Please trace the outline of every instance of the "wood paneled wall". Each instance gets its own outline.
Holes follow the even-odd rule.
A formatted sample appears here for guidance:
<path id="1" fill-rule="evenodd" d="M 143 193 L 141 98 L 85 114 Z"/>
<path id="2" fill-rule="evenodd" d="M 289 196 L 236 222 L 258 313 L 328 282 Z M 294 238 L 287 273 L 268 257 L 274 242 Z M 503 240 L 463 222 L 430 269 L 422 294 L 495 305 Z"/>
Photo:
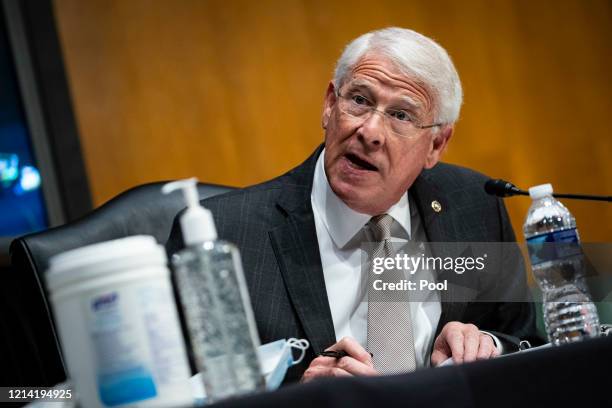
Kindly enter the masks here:
<path id="1" fill-rule="evenodd" d="M 205 181 L 242 186 L 270 179 L 299 163 L 322 141 L 320 118 L 323 96 L 335 62 L 345 44 L 364 31 L 394 25 L 412 28 L 438 40 L 452 55 L 464 84 L 465 101 L 460 122 L 444 160 L 474 168 L 492 176 L 508 179 L 523 187 L 552 181 L 557 191 L 612 194 L 612 85 L 612 2 L 605 0 L 569 0 L 547 1 L 513 0 L 416 0 L 412 1 L 246 0 L 55 0 L 55 7 L 88 173 L 96 205 L 130 187 L 149 181 L 195 176 Z M 584 241 L 610 241 L 612 237 L 612 210 L 609 204 L 565 202 L 576 216 Z M 507 201 L 517 234 L 529 205 L 529 198 L 514 198 Z"/>

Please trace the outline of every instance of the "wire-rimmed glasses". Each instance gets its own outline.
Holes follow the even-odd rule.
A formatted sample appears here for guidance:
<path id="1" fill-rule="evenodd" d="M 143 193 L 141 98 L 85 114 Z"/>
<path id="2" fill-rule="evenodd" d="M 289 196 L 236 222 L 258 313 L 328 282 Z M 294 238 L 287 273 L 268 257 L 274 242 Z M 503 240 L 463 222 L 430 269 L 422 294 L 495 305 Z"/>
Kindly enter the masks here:
<path id="1" fill-rule="evenodd" d="M 375 104 L 364 96 L 358 93 L 341 94 L 338 90 L 338 104 L 340 111 L 349 116 L 364 121 L 368 119 L 374 112 L 380 113 L 383 117 L 383 121 L 388 131 L 400 137 L 407 138 L 416 136 L 414 129 L 426 129 L 436 127 L 442 125 L 442 123 L 436 123 L 427 125 L 423 125 L 406 110 L 393 109 L 381 110 L 377 109 Z"/>

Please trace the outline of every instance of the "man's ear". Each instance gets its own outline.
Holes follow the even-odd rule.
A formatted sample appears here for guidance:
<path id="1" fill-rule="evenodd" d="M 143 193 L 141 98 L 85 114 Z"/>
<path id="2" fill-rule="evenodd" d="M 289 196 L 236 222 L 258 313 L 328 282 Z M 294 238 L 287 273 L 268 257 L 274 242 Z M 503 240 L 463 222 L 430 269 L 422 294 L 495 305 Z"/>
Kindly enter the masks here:
<path id="1" fill-rule="evenodd" d="M 331 113 L 332 108 L 336 101 L 336 92 L 335 87 L 332 81 L 330 81 L 326 93 L 324 103 L 324 107 L 322 115 L 322 120 L 321 124 L 323 129 L 326 129 L 328 124 Z"/>
<path id="2" fill-rule="evenodd" d="M 427 156 L 425 163 L 425 168 L 429 169 L 433 167 L 437 164 L 441 157 L 454 131 L 454 125 L 447 125 L 442 127 L 439 131 L 433 134 L 431 148 Z"/>

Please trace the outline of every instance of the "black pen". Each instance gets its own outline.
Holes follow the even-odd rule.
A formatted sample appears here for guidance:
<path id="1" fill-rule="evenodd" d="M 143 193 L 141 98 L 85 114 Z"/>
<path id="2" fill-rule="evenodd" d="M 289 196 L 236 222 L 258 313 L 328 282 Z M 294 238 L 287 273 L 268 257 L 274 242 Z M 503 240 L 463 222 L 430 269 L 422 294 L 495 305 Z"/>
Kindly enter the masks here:
<path id="1" fill-rule="evenodd" d="M 350 356 L 349 355 L 346 351 L 342 350 L 337 351 L 331 350 L 327 350 L 329 351 L 324 351 L 320 353 L 319 352 L 319 356 L 332 357 L 339 359 L 346 356 Z M 370 356 L 373 357 L 373 353 L 369 352 Z"/>

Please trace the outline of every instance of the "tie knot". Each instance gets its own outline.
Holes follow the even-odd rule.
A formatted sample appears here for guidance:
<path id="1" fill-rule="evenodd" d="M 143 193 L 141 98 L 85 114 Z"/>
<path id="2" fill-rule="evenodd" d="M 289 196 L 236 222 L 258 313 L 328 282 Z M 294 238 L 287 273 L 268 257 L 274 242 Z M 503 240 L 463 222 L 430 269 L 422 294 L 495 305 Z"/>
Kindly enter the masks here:
<path id="1" fill-rule="evenodd" d="M 394 221 L 394 219 L 388 214 L 382 214 L 371 218 L 370 222 L 371 230 L 373 234 L 375 239 L 380 242 L 389 239 L 391 236 L 391 227 Z"/>

